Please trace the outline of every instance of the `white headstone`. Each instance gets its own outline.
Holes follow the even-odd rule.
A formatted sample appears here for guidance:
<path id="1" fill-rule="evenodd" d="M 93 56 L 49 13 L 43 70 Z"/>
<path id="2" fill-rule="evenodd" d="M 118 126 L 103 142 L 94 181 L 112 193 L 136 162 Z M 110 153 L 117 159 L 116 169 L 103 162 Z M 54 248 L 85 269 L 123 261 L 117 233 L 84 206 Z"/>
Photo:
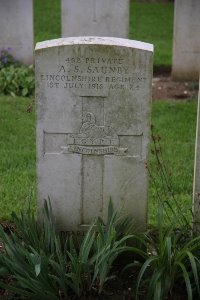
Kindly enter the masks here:
<path id="1" fill-rule="evenodd" d="M 200 62 L 200 0 L 175 0 L 174 25 L 173 51 L 173 59 L 172 74 L 175 79 L 186 79 L 191 80 L 199 78 Z"/>
<path id="2" fill-rule="evenodd" d="M 113 37 L 128 38 L 129 28 L 129 0 L 66 0 L 62 0 L 62 37 L 85 36 L 100 36 Z"/>
<path id="3" fill-rule="evenodd" d="M 18 60 L 23 63 L 28 65 L 33 63 L 33 7 L 32 0 L 1 0 L 0 5 L 0 50 L 5 49 L 11 48 L 12 50 L 10 53 Z"/>
<path id="4" fill-rule="evenodd" d="M 200 89 L 199 91 L 198 103 L 197 116 L 196 135 L 196 142 L 195 157 L 194 176 L 193 198 L 193 206 L 194 204 L 193 210 L 194 214 L 195 228 L 197 228 L 200 232 Z M 200 87 L 200 80 L 199 82 L 199 89 Z"/>
<path id="5" fill-rule="evenodd" d="M 145 165 L 147 158 L 149 140 L 152 72 L 152 59 L 153 45 L 124 39 L 114 38 L 80 37 L 78 38 L 70 38 L 41 42 L 36 45 L 36 89 L 37 111 L 37 163 L 38 185 L 38 202 L 40 211 L 43 204 L 43 199 L 50 197 L 57 220 L 58 229 L 79 232 L 83 230 L 99 215 L 105 219 L 110 198 L 112 199 L 115 209 L 120 210 L 125 214 L 133 217 L 138 227 L 142 230 L 146 227 L 147 207 L 147 188 L 148 180 Z"/>

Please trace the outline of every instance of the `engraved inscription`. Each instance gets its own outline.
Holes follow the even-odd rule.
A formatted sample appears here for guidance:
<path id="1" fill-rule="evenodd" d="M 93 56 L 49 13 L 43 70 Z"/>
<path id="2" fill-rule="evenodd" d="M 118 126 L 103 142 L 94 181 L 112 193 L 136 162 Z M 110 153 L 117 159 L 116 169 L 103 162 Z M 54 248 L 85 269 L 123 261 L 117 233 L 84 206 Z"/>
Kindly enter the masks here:
<path id="1" fill-rule="evenodd" d="M 92 57 L 73 57 L 69 58 L 66 58 L 62 65 L 58 65 L 56 70 L 51 74 L 41 74 L 41 81 L 46 83 L 47 88 L 62 88 L 72 90 L 83 90 L 87 89 L 92 90 L 102 90 L 106 89 L 111 90 L 122 90 L 127 89 L 134 90 L 138 90 L 143 87 L 147 80 L 147 78 L 142 76 L 138 71 L 133 69 L 125 63 L 124 58 L 119 57 L 115 58 L 108 58 L 100 57 L 96 58 Z"/>
<path id="2" fill-rule="evenodd" d="M 64 151 L 70 154 L 76 153 L 71 146 L 76 146 L 80 147 L 82 146 L 90 148 L 99 148 L 99 151 L 95 153 L 100 152 L 96 155 L 103 155 L 112 154 L 111 151 L 113 151 L 113 155 L 121 155 L 119 151 L 117 153 L 116 149 L 103 150 L 101 149 L 110 146 L 114 146 L 119 149 L 119 144 L 124 146 L 120 146 L 120 149 L 124 149 L 126 150 L 123 155 L 136 156 L 140 156 L 142 145 L 142 136 L 137 136 L 129 135 L 123 136 L 119 136 L 115 146 L 113 143 L 107 146 L 105 146 L 109 141 L 105 141 L 103 146 L 99 143 L 97 146 L 98 139 L 95 140 L 96 144 L 94 141 L 90 141 L 86 144 L 81 145 L 81 141 L 77 140 L 74 145 L 73 139 L 69 138 L 70 133 L 58 133 L 44 132 L 44 143 L 43 141 L 44 149 L 44 155 L 54 155 L 63 154 Z M 70 151 L 67 150 L 67 146 L 70 147 Z M 85 150 L 81 149 L 82 153 Z M 93 155 L 95 155 L 94 153 L 93 151 Z M 85 152 L 86 154 L 86 149 Z"/>
<path id="3" fill-rule="evenodd" d="M 126 155 L 127 149 L 128 148 L 120 148 L 111 146 L 105 147 L 87 147 L 75 145 L 71 145 L 67 147 L 62 147 L 63 151 L 62 153 L 64 154 L 75 153 L 90 155 L 102 155 L 109 154 L 122 155 Z"/>
<path id="4" fill-rule="evenodd" d="M 112 126 L 108 126 L 104 125 L 100 126 L 96 124 L 96 120 L 94 114 L 90 112 L 83 112 L 83 123 L 80 129 L 80 133 L 76 134 L 70 134 L 69 137 L 68 144 L 89 145 L 117 145 L 119 144 L 119 140 L 117 135 L 111 127 Z"/>
<path id="5" fill-rule="evenodd" d="M 75 135 L 71 134 L 67 137 L 68 144 L 73 144 L 80 145 L 91 146 L 91 145 L 95 146 L 112 145 L 116 145 L 116 147 L 119 143 L 119 141 L 118 137 L 116 138 L 93 138 L 79 137 L 75 137 L 73 136 Z"/>
<path id="6" fill-rule="evenodd" d="M 96 124 L 96 120 L 94 114 L 90 112 L 83 112 L 83 122 L 81 127 L 79 133 L 75 134 L 68 134 L 67 141 L 67 146 L 62 146 L 61 148 L 63 154 L 76 153 L 89 155 L 101 155 L 110 154 L 121 155 L 125 155 L 127 151 L 127 148 L 119 148 L 119 139 L 113 128 L 111 126 L 103 125 L 101 126 Z M 94 146 L 92 147 L 86 147 L 88 146 Z"/>
<path id="7" fill-rule="evenodd" d="M 112 137 L 116 136 L 113 129 L 109 126 L 104 125 L 102 126 L 96 125 L 96 122 L 94 114 L 90 112 L 84 112 L 83 118 L 83 122 L 84 121 L 82 126 L 80 129 L 80 133 L 82 133 L 87 137 L 97 137 L 99 138 Z"/>

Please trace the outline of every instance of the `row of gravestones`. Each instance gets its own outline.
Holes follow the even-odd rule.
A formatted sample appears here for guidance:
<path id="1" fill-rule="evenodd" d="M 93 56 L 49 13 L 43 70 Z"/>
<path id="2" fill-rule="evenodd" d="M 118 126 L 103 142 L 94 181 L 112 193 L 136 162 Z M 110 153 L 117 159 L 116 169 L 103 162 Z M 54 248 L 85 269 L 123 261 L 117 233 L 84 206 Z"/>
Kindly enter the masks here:
<path id="1" fill-rule="evenodd" d="M 109 201 L 111 197 L 115 208 L 124 215 L 133 217 L 138 230 L 145 230 L 147 221 L 147 197 L 148 177 L 146 165 L 150 135 L 150 121 L 153 45 L 131 40 L 117 38 L 91 37 L 77 37 L 42 42 L 37 44 L 35 57 L 36 75 L 37 133 L 37 156 L 38 196 L 39 214 L 42 210 L 43 201 L 49 197 L 57 220 L 57 229 L 79 235 L 83 234 L 95 217 L 100 216 L 105 220 Z M 200 190 L 200 130 L 197 130 L 197 143 L 194 192 L 195 221 L 198 221 Z"/>
<path id="2" fill-rule="evenodd" d="M 129 23 L 129 0 L 83 0 L 61 0 L 62 33 L 62 37 L 73 36 L 93 36 L 110 36 L 126 38 L 128 37 Z M 1 0 L 0 15 L 0 48 L 12 48 L 14 56 L 19 60 L 26 64 L 33 64 L 33 0 Z"/>
<path id="3" fill-rule="evenodd" d="M 62 0 L 62 37 L 79 36 L 100 36 L 128 38 L 129 14 L 129 0 L 87 0 L 82 1 L 78 0 Z M 175 4 L 173 62 L 172 74 L 174 78 L 181 79 L 197 79 L 200 66 L 200 37 L 199 33 L 200 29 L 200 0 L 176 0 Z M 0 12 L 0 48 L 13 48 L 13 53 L 16 58 L 27 64 L 31 64 L 33 61 L 33 8 L 32 0 L 2 0 Z"/>

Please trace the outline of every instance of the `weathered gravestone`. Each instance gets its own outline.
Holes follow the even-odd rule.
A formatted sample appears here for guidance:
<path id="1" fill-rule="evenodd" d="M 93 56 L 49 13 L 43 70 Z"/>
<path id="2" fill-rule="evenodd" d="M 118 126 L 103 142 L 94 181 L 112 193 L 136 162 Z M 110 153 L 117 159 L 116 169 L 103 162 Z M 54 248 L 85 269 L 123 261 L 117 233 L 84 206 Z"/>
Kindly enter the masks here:
<path id="1" fill-rule="evenodd" d="M 200 6 L 200 0 L 175 0 L 174 25 L 173 51 L 173 59 L 172 74 L 175 79 L 186 79 L 191 80 L 199 78 L 200 62 Z"/>
<path id="2" fill-rule="evenodd" d="M 33 9 L 32 0 L 1 0 L 0 5 L 0 49 L 6 49 L 11 48 L 12 50 L 10 53 L 18 60 L 25 64 L 33 64 Z"/>
<path id="3" fill-rule="evenodd" d="M 66 0 L 62 0 L 62 8 L 61 12 L 62 20 L 62 37 L 85 36 L 102 36 L 113 37 L 128 38 L 129 26 L 129 0 Z"/>
<path id="4" fill-rule="evenodd" d="M 150 110 L 152 71 L 152 59 L 153 45 L 124 39 L 109 38 L 81 37 L 54 40 L 38 43 L 36 47 L 36 88 L 37 110 L 37 163 L 39 212 L 43 204 L 43 199 L 50 197 L 57 220 L 58 229 L 72 231 L 78 233 L 86 228 L 97 216 L 101 216 L 105 221 L 109 201 L 111 196 L 115 209 L 121 210 L 125 215 L 133 216 L 138 227 L 142 230 L 146 227 L 147 207 L 147 170 L 145 166 L 148 151 L 150 123 Z"/>
<path id="5" fill-rule="evenodd" d="M 194 218 L 194 222 L 197 223 L 193 226 L 200 231 L 200 89 L 199 91 L 198 105 L 197 116 L 196 135 L 196 142 L 195 157 L 194 176 L 193 198 L 193 202 L 194 208 L 193 206 Z M 200 83 L 199 86 L 200 88 Z"/>

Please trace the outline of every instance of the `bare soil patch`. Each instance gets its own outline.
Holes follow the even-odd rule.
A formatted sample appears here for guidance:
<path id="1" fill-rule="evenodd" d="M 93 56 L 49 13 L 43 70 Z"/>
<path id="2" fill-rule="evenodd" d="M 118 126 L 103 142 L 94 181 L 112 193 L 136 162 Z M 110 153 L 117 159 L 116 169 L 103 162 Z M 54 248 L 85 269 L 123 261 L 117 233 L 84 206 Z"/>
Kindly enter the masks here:
<path id="1" fill-rule="evenodd" d="M 198 86 L 198 82 L 178 81 L 173 80 L 171 76 L 167 75 L 155 75 L 153 79 L 152 90 L 153 96 L 153 100 L 162 100 L 160 99 L 169 100 L 182 100 L 180 99 L 186 100 L 197 99 L 198 95 L 198 91 L 199 87 Z"/>

